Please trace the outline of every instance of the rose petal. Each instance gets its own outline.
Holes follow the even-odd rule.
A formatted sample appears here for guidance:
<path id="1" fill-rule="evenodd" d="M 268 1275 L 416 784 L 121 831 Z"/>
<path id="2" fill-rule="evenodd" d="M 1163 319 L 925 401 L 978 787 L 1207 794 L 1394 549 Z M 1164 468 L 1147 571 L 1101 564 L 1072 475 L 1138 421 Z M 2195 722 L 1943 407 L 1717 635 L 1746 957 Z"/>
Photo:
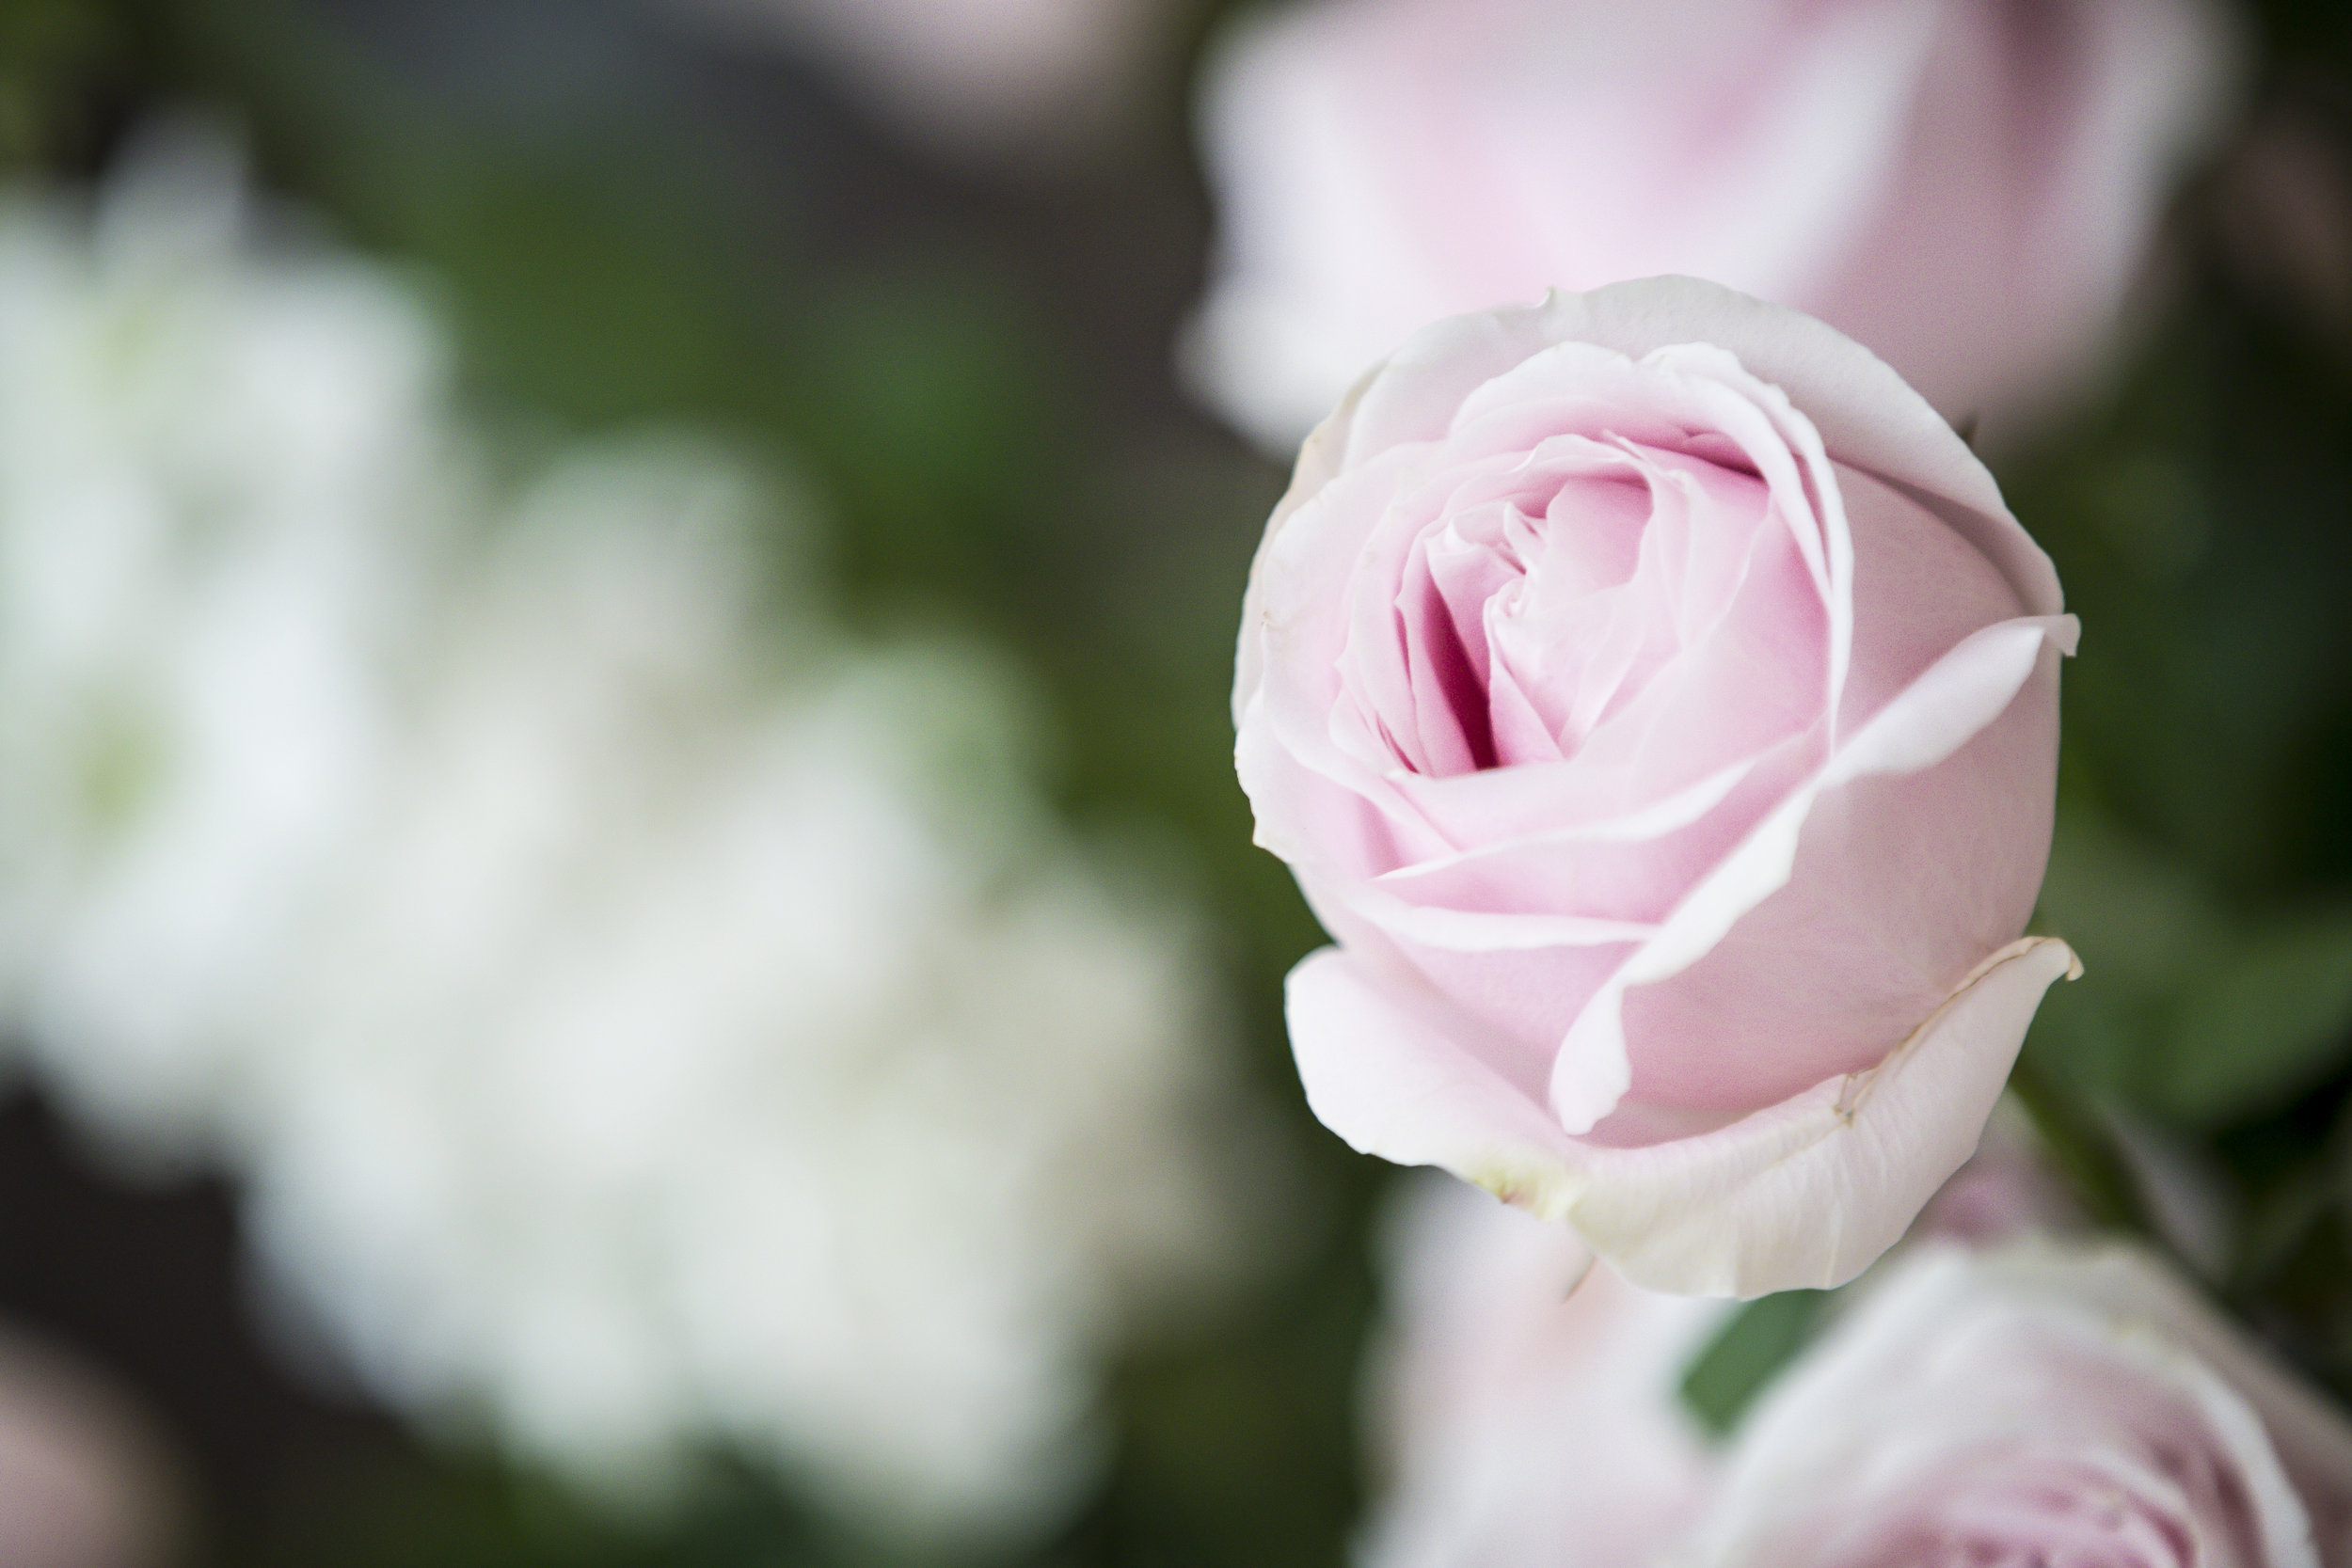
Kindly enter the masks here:
<path id="1" fill-rule="evenodd" d="M 1355 1148 L 1405 1164 L 1437 1164 L 1544 1217 L 1567 1221 L 1635 1284 L 1677 1293 L 1753 1296 L 1792 1288 L 1834 1286 L 1854 1276 L 1898 1238 L 1930 1196 L 1971 1153 L 2044 990 L 2074 966 L 2073 952 L 2056 939 L 2026 938 L 2000 951 L 1871 1072 L 1834 1079 L 1714 1132 L 1638 1148 L 1603 1148 L 1570 1136 L 1493 1062 L 1464 1045 L 1475 1031 L 1433 996 L 1373 972 L 1339 948 L 1311 954 L 1290 975 L 1287 1010 L 1294 1049 L 1311 1109 Z"/>
<path id="2" fill-rule="evenodd" d="M 1312 430 L 1300 446 L 1289 485 L 1276 506 L 1255 553 L 1245 590 L 1243 612 L 1238 639 L 1232 715 L 1237 731 L 1242 727 L 1245 706 L 1263 686 L 1264 669 L 1263 600 L 1271 576 L 1264 565 L 1289 523 L 1308 501 L 1324 492 L 1337 475 L 1359 403 L 1378 369 L 1374 367 L 1348 391 L 1332 413 Z"/>
<path id="3" fill-rule="evenodd" d="M 1938 513 L 1999 567 L 2033 614 L 2056 614 L 2063 608 L 2055 567 L 2009 513 L 1989 472 L 1947 423 L 1901 376 L 1861 345 L 1818 320 L 1698 279 L 1672 278 L 1623 283 L 1580 294 L 1554 293 L 1541 308 L 1545 319 L 1533 334 L 1549 342 L 1571 339 L 1603 344 L 1636 356 L 1666 344 L 1702 341 L 1729 351 L 1750 373 L 1782 389 L 1809 418 L 1828 451 L 1839 461 L 1872 472 Z"/>
<path id="4" fill-rule="evenodd" d="M 1915 771 L 1944 760 L 2002 712 L 2032 674 L 2045 639 L 2070 648 L 2078 630 L 2073 616 L 2021 618 L 1982 629 L 1964 640 L 1868 721 L 1832 757 L 1814 784 L 1795 791 L 1708 876 L 1577 1017 L 1555 1059 L 1550 1093 L 1553 1109 L 1569 1132 L 1586 1132 L 1613 1110 L 1632 1084 L 1622 1004 L 1627 989 L 1671 978 L 1712 950 L 1736 922 L 1788 882 L 1804 824 L 1822 790 L 1870 774 Z"/>
<path id="5" fill-rule="evenodd" d="M 1741 917 L 1705 956 L 1670 978 L 1626 990 L 1623 1018 L 1633 1075 L 1629 1101 L 1727 1116 L 1774 1102 L 1829 1076 L 1867 1069 L 1938 1004 L 1956 981 L 2026 926 L 2036 901 L 2051 834 L 2057 743 L 2058 652 L 2045 644 L 2016 699 L 1947 757 L 1916 770 L 1874 774 L 1823 790 L 1807 815 L 1788 881 Z"/>
<path id="6" fill-rule="evenodd" d="M 1715 1457 L 1695 1418 L 1674 1395 L 1687 1364 L 1723 1326 L 1729 1303 L 1644 1292 L 1621 1281 L 1565 1227 L 1544 1223 L 1452 1178 L 1423 1171 L 1397 1185 L 1385 1215 L 1387 1322 L 1367 1370 L 1390 1488 L 1366 1527 L 1356 1560 L 1365 1568 L 1495 1568 L 1572 1560 L 1575 1568 L 1641 1568 L 1682 1530 L 1704 1497 Z"/>
<path id="7" fill-rule="evenodd" d="M 1577 1148 L 1535 1099 L 1463 1044 L 1470 1031 L 1434 998 L 1375 974 L 1353 953 L 1332 946 L 1312 953 L 1292 971 L 1285 987 L 1289 1033 L 1310 1107 L 1320 1120 L 1356 1149 L 1401 1164 L 1439 1165 L 1514 1203 L 1556 1218 L 1568 1201 Z"/>
<path id="8" fill-rule="evenodd" d="M 1716 1499 L 1677 1559 L 1694 1566 L 1913 1560 L 1921 1532 L 1980 1531 L 1973 1545 L 2010 1544 L 2017 1560 L 2259 1563 L 2265 1568 L 2318 1568 L 2302 1483 L 2340 1496 L 2352 1472 L 2352 1433 L 2304 1394 L 2306 1410 L 2327 1427 L 2333 1466 L 2318 1474 L 2294 1475 L 2254 1384 L 2287 1383 L 2147 1259 L 2113 1243 L 2089 1254 L 2040 1244 L 1981 1257 L 1945 1247 L 1921 1253 L 1866 1297 L 1835 1335 L 1771 1390 L 1748 1418 Z M 2090 1507 L 2065 1507 L 2070 1491 Z"/>
<path id="9" fill-rule="evenodd" d="M 1995 954 L 1899 1048 L 1870 1072 L 1832 1080 L 1713 1132 L 1635 1149 L 1579 1148 L 1574 1196 L 1561 1212 L 1630 1280 L 1655 1291 L 1750 1297 L 1788 1289 L 1834 1287 L 1854 1277 L 1899 1237 L 1931 1195 L 1972 1152 L 2046 987 L 2079 969 L 2070 949 L 2053 938 L 2025 938 Z"/>
<path id="10" fill-rule="evenodd" d="M 2352 1432 L 2340 1414 L 2301 1381 L 2230 1328 L 2177 1277 L 2128 1246 L 2109 1245 L 2084 1259 L 2035 1247 L 2010 1252 L 1977 1265 L 1994 1284 L 2091 1304 L 2123 1321 L 2144 1323 L 2217 1371 L 2257 1412 L 2310 1518 L 2322 1560 L 2331 1568 L 2352 1561 Z"/>

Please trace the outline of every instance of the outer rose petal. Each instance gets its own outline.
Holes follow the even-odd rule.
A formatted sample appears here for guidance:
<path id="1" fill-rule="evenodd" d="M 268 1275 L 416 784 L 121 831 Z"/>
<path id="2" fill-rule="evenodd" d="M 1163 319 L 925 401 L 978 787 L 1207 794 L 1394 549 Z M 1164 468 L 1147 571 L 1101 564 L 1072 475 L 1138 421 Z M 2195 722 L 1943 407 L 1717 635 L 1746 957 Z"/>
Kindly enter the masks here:
<path id="1" fill-rule="evenodd" d="M 1779 1381 L 1747 1419 L 1702 1527 L 1665 1559 L 1685 1568 L 1788 1568 L 1858 1560 L 1823 1536 L 1855 1525 L 1866 1542 L 1878 1528 L 1932 1517 L 1939 1477 L 1961 1481 L 1991 1453 L 2034 1442 L 2046 1462 L 2096 1455 L 2129 1466 L 2136 1449 L 2161 1470 L 2186 1513 L 2195 1478 L 2205 1477 L 2221 1515 L 2204 1514 L 2198 1528 L 2238 1536 L 2238 1542 L 2203 1540 L 2161 1560 L 2277 1568 L 2344 1568 L 2345 1503 L 2352 1495 L 2352 1429 L 2234 1333 L 2157 1264 L 2121 1243 L 2086 1251 L 2030 1244 L 1980 1257 L 1942 1247 L 1924 1252 L 1869 1291 L 1836 1332 Z M 2136 1560 L 2137 1556 L 2063 1549 L 2082 1538 L 2062 1516 L 2050 1515 L 2048 1560 Z M 2034 1530 L 2031 1514 L 1999 1521 L 2014 1551 Z"/>
<path id="2" fill-rule="evenodd" d="M 1321 491 L 1340 472 L 1340 455 L 1344 451 L 1357 407 L 1377 369 L 1359 380 L 1333 411 L 1305 437 L 1295 463 L 1291 483 L 1277 504 L 1256 551 L 1245 593 L 1243 614 L 1238 641 L 1232 709 L 1237 729 L 1243 725 L 1247 705 L 1263 683 L 1263 560 L 1286 520 L 1304 501 Z"/>
<path id="3" fill-rule="evenodd" d="M 2082 1258 L 2050 1248 L 2018 1248 L 1977 1262 L 1977 1272 L 2006 1287 L 2095 1307 L 2124 1322 L 2143 1323 L 2192 1354 L 2233 1387 L 2257 1413 L 2306 1512 L 2322 1564 L 2329 1568 L 2352 1566 L 2352 1433 L 2340 1414 L 2218 1317 L 2174 1275 L 2130 1247 L 2114 1243 Z"/>
<path id="4" fill-rule="evenodd" d="M 1581 1012 L 1554 1059 L 1550 1102 L 1569 1132 L 1585 1132 L 1616 1107 L 1631 1083 L 1623 1010 L 1626 990 L 1670 979 L 1707 956 L 1740 919 L 1787 884 L 1796 863 L 1806 820 L 1822 792 L 1873 775 L 1918 773 L 1946 760 L 2003 713 L 2031 677 L 2047 641 L 2070 652 L 2077 635 L 2073 616 L 2021 618 L 1983 628 L 1965 639 L 1846 740 L 1818 777 L 1790 797 L 1699 884 L 1645 945 L 1633 954 Z"/>
<path id="5" fill-rule="evenodd" d="M 1635 1148 L 1603 1148 L 1568 1136 L 1546 1110 L 1456 1042 L 1460 1024 L 1435 997 L 1412 998 L 1336 948 L 1311 955 L 1289 979 L 1289 1028 L 1311 1109 L 1354 1148 L 1405 1164 L 1438 1164 L 1543 1217 L 1568 1222 L 1630 1282 L 1663 1292 L 1752 1297 L 1786 1289 L 1836 1286 L 1851 1279 L 1897 1240 L 1932 1193 L 1972 1152 L 2046 987 L 2078 969 L 2071 950 L 2053 938 L 2024 938 L 1989 958 L 1913 1036 L 1870 1071 L 1836 1078 L 1710 1132 Z"/>

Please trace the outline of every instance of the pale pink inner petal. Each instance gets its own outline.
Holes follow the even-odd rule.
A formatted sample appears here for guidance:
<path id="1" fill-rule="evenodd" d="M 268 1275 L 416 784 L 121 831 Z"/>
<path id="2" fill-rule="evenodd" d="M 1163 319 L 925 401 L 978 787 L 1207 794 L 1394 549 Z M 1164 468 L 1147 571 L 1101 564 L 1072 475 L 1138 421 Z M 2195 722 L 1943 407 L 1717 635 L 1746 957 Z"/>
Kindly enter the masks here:
<path id="1" fill-rule="evenodd" d="M 1390 867 L 1421 860 L 1431 852 L 1424 825 L 1410 812 L 1386 812 L 1363 792 L 1307 767 L 1295 752 L 1268 736 L 1269 725 L 1245 731 L 1236 751 L 1236 766 L 1245 787 L 1266 799 L 1281 798 L 1292 804 L 1292 819 L 1283 828 L 1303 841 L 1281 843 L 1277 850 L 1350 876 L 1372 877 Z"/>
<path id="2" fill-rule="evenodd" d="M 1854 1548 L 1824 1561 L 1823 1568 L 2198 1568 L 2207 1562 L 2257 1560 L 2217 1557 L 2182 1491 L 2158 1475 L 2085 1457 L 2032 1452 L 1988 1454 L 1954 1473 L 1935 1477 L 1936 1494 L 1910 1499 Z"/>
<path id="3" fill-rule="evenodd" d="M 1661 797 L 1636 797 L 1624 770 L 1597 768 L 1581 759 L 1530 763 L 1440 780 L 1400 773 L 1391 781 L 1398 796 L 1410 806 L 1428 836 L 1478 854 L 1531 835 L 1569 835 L 1660 804 Z M 1420 863 L 1409 857 L 1380 867 L 1383 872 L 1407 868 Z"/>
<path id="4" fill-rule="evenodd" d="M 1366 974 L 1391 974 L 1434 1015 L 1444 1018 L 1447 1037 L 1455 1046 L 1488 1068 L 1533 1106 L 1541 1106 L 1551 1056 L 1550 1044 L 1565 1022 L 1554 1023 L 1562 1007 L 1580 1007 L 1624 958 L 1630 945 L 1620 943 L 1543 955 L 1549 965 L 1549 984 L 1535 984 L 1522 954 L 1436 953 L 1404 944 L 1353 911 L 1339 891 L 1306 874 L 1299 883 L 1319 921 Z"/>
<path id="5" fill-rule="evenodd" d="M 1635 581 L 1656 584 L 1650 615 L 1674 637 L 1675 656 L 1614 690 L 1579 739 L 1580 758 L 1589 768 L 1623 771 L 1629 796 L 1651 799 L 1687 785 L 1740 757 L 1756 754 L 1810 725 L 1825 707 L 1826 613 L 1792 536 L 1757 480 L 1709 464 L 1663 454 L 1645 454 L 1656 469 L 1661 503 L 1645 543 L 1645 563 Z"/>
<path id="6" fill-rule="evenodd" d="M 1669 447 L 1573 435 L 1548 438 L 1516 460 L 1497 453 L 1398 498 L 1366 546 L 1352 591 L 1343 673 L 1357 722 L 1404 771 L 1433 780 L 1577 758 L 1597 733 L 1619 732 L 1590 762 L 1638 773 L 1633 790 L 1670 790 L 1806 725 L 1823 700 L 1820 650 L 1825 615 L 1779 503 L 1752 470 Z M 1732 679 L 1772 688 L 1773 701 L 1733 704 L 1730 720 L 1677 725 L 1682 711 L 1714 700 Z M 1678 733 L 1669 747 L 1653 738 L 1662 727 Z"/>
<path id="7" fill-rule="evenodd" d="M 1415 544 L 1415 559 L 1395 601 L 1410 695 L 1409 727 L 1418 739 L 1419 771 L 1443 776 L 1495 767 L 1499 761 L 1486 700 L 1487 660 L 1477 656 L 1459 634 L 1444 594 L 1428 570 L 1426 541 Z"/>
<path id="8" fill-rule="evenodd" d="M 1486 693 L 1489 724 L 1499 762 L 1506 766 L 1520 767 L 1565 760 L 1563 741 L 1544 709 L 1542 689 L 1524 687 L 1514 664 L 1506 660 L 1498 665 Z"/>
<path id="9" fill-rule="evenodd" d="M 1489 649 L 1497 688 L 1522 705 L 1538 727 L 1538 738 L 1499 758 L 1505 765 L 1574 754 L 1589 723 L 1589 713 L 1673 656 L 1671 630 L 1655 613 L 1656 583 L 1637 580 L 1652 499 L 1636 472 L 1570 483 L 1553 493 L 1541 522 L 1520 515 L 1517 552 L 1525 564 L 1521 577 L 1485 602 L 1481 635 Z"/>
<path id="10" fill-rule="evenodd" d="M 1445 597 L 1429 566 L 1430 546 L 1467 499 L 1474 503 L 1524 489 L 1508 457 L 1495 456 L 1475 464 L 1454 465 L 1430 482 L 1402 484 L 1350 556 L 1355 563 L 1343 594 L 1346 632 L 1335 665 L 1341 689 L 1330 712 L 1336 743 L 1359 736 L 1380 751 L 1385 766 L 1425 777 L 1460 776 L 1493 765 L 1492 744 L 1485 720 L 1485 671 L 1456 633 Z M 1309 616 L 1328 613 L 1317 604 L 1302 608 Z"/>
<path id="11" fill-rule="evenodd" d="M 1428 863 L 1393 871 L 1379 880 L 1382 888 L 1423 905 L 1516 914 L 1571 914 L 1600 919 L 1656 922 L 1666 919 L 1690 885 L 1721 861 L 1754 826 L 1818 767 L 1823 753 L 1817 730 L 1795 735 L 1756 760 L 1722 797 L 1686 821 L 1640 832 L 1579 834 L 1573 828 L 1491 839 L 1451 862 Z"/>

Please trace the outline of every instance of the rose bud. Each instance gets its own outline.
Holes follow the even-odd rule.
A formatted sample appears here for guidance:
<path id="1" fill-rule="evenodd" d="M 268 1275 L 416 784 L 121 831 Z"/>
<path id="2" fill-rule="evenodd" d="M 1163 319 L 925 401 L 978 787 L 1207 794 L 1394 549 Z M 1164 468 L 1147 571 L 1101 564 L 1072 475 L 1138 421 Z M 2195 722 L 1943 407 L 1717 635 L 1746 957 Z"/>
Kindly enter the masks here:
<path id="1" fill-rule="evenodd" d="M 1204 162 L 1220 207 L 1216 277 L 1188 345 L 1192 372 L 1217 409 L 1268 446 L 1287 450 L 1377 356 L 1424 322 L 1460 311 L 1663 273 L 1698 275 L 1820 316 L 1883 356 L 1946 414 L 2001 435 L 2026 424 L 2102 358 L 2178 169 L 2221 121 L 2232 72 L 2226 12 L 2200 0 L 1317 0 L 1248 11 L 1210 55 L 1202 102 Z"/>
<path id="2" fill-rule="evenodd" d="M 2028 1247 L 1982 1257 L 1943 1250 L 1911 1259 L 1772 1387 L 1744 1423 L 1697 1530 L 1661 1560 L 1679 1568 L 1910 1568 L 1916 1564 L 2079 1564 L 2119 1568 L 2337 1568 L 2352 1560 L 2352 1427 L 2215 1316 L 2162 1267 L 2137 1252 L 2115 1245 L 2089 1253 Z"/>
<path id="3" fill-rule="evenodd" d="M 2036 899 L 2052 830 L 2058 657 L 2076 638 L 2054 573 L 1963 441 L 1886 365 L 1822 324 L 1708 284 L 1669 277 L 1438 323 L 1405 343 L 1310 437 L 1252 566 L 1237 659 L 1237 764 L 1263 845 L 1288 862 L 1338 947 L 1310 955 L 1289 979 L 1289 1029 L 1311 1108 L 1355 1148 L 1404 1164 L 1435 1164 L 1578 1232 L 1634 1283 L 1673 1292 L 1747 1295 L 1847 1280 L 1881 1253 L 1974 1148 L 2044 988 L 2074 963 L 2062 942 L 2018 938 Z"/>

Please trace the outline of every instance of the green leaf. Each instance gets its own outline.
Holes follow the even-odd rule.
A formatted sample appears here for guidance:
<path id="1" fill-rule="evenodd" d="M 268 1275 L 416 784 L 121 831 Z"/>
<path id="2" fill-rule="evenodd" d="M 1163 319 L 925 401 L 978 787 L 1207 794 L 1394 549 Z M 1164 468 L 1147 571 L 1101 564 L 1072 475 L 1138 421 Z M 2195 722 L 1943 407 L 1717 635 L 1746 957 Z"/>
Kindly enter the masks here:
<path id="1" fill-rule="evenodd" d="M 1720 1436 L 1728 1433 L 1756 1397 L 1808 1340 L 1830 1291 L 1797 1290 L 1761 1298 L 1742 1307 L 1691 1364 L 1679 1387 L 1682 1400 L 1708 1430 Z"/>
<path id="2" fill-rule="evenodd" d="M 2040 921 L 2075 944 L 2087 970 L 2085 983 L 2052 994 L 2036 1024 L 2035 1053 L 2084 1086 L 2185 1126 L 2215 1129 L 2278 1107 L 2320 1080 L 2352 1050 L 2352 909 L 2340 905 L 2253 922 L 2227 908 L 2183 862 L 2128 834 L 2089 801 L 2063 801 Z"/>
<path id="3" fill-rule="evenodd" d="M 2214 1126 L 2274 1107 L 2317 1081 L 2340 1060 L 2352 1035 L 2352 911 L 2336 910 L 2238 942 L 2229 957 L 2188 981 L 2172 1020 L 2166 1069 L 2153 1086 L 2161 1108 L 2185 1120 Z"/>

